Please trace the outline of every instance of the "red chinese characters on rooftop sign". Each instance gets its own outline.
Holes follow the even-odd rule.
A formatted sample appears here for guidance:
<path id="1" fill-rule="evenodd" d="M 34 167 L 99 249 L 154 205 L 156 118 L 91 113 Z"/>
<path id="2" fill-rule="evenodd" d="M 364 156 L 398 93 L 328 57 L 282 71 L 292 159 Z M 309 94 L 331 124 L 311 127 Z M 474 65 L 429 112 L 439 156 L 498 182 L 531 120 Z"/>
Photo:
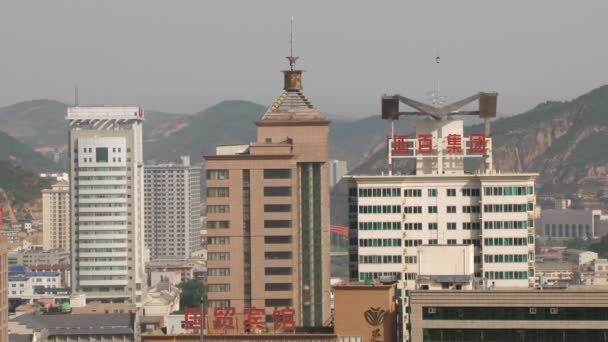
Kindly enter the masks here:
<path id="1" fill-rule="evenodd" d="M 235 329 L 235 307 L 214 307 L 214 329 Z"/>
<path id="2" fill-rule="evenodd" d="M 486 137 L 484 133 L 471 133 L 469 136 L 469 153 L 481 154 L 485 154 L 486 150 Z"/>
<path id="3" fill-rule="evenodd" d="M 266 327 L 265 322 L 265 309 L 252 307 L 250 308 L 245 308 L 244 311 L 245 315 L 245 319 L 244 323 L 246 331 L 250 331 L 253 329 L 263 329 Z"/>
<path id="4" fill-rule="evenodd" d="M 404 155 L 409 153 L 408 143 L 407 140 L 407 136 L 405 135 L 394 135 L 393 138 L 392 154 L 399 154 Z"/>
<path id="5" fill-rule="evenodd" d="M 295 329 L 295 309 L 287 307 L 282 309 L 275 308 L 272 315 L 274 324 L 274 329 L 293 330 Z"/>
<path id="6" fill-rule="evenodd" d="M 213 322 L 212 327 L 215 332 L 226 332 L 230 330 L 244 330 L 244 332 L 263 331 L 267 330 L 266 315 L 266 309 L 253 307 L 245 308 L 243 313 L 237 314 L 235 307 L 215 307 L 213 310 Z M 272 318 L 274 330 L 289 331 L 295 331 L 296 326 L 295 317 L 296 312 L 294 308 L 290 307 L 278 308 L 275 307 L 272 313 Z M 200 330 L 201 321 L 203 324 L 203 328 L 207 330 L 207 307 L 202 312 L 201 318 L 201 307 L 186 307 L 184 310 L 184 329 L 191 330 Z"/>
<path id="7" fill-rule="evenodd" d="M 433 139 L 432 134 L 419 134 L 418 137 L 418 153 L 421 154 L 431 154 L 433 149 Z"/>
<path id="8" fill-rule="evenodd" d="M 461 153 L 462 151 L 462 136 L 459 134 L 449 134 L 447 137 L 447 153 Z"/>

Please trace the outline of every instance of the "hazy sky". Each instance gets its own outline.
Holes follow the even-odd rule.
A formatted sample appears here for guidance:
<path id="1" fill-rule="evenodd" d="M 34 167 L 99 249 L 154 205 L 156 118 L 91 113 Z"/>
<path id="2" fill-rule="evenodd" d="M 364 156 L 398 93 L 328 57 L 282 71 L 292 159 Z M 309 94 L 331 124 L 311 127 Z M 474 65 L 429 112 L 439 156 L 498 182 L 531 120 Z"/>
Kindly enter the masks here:
<path id="1" fill-rule="evenodd" d="M 548 99 L 570 99 L 608 82 L 608 1 L 387 1 L 320 0 L 278 1 L 150 1 L 48 1 L 2 0 L 0 4 L 0 106 L 31 99 L 48 98 L 72 103 L 74 84 L 79 84 L 81 103 L 114 105 L 131 104 L 164 111 L 192 113 L 226 99 L 245 99 L 269 105 L 280 93 L 283 84 L 280 72 L 287 66 L 285 58 L 289 50 L 289 24 L 291 15 L 295 17 L 296 55 L 300 56 L 299 66 L 307 71 L 304 75 L 304 91 L 317 107 L 326 113 L 353 117 L 378 113 L 381 93 L 396 93 L 425 100 L 438 79 L 441 91 L 450 101 L 483 89 L 499 91 L 499 112 L 518 113 Z M 440 71 L 433 61 L 437 50 L 441 56 Z"/>

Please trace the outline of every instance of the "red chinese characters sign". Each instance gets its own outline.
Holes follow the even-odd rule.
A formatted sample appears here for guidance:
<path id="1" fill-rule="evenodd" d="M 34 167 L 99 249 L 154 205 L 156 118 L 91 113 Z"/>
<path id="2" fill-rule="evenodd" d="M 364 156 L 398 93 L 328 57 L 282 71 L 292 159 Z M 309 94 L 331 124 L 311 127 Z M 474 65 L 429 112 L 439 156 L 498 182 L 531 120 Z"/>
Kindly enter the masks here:
<path id="1" fill-rule="evenodd" d="M 447 152 L 450 153 L 461 153 L 462 151 L 462 136 L 459 134 L 449 134 L 447 137 Z"/>
<path id="2" fill-rule="evenodd" d="M 409 152 L 408 144 L 407 140 L 407 136 L 403 135 L 394 135 L 393 138 L 392 154 L 408 154 Z"/>
<path id="3" fill-rule="evenodd" d="M 484 133 L 471 133 L 469 137 L 468 154 L 485 154 L 486 152 L 487 139 Z M 449 154 L 463 154 L 463 136 L 460 134 L 448 134 L 445 140 L 445 151 Z M 403 135 L 394 135 L 392 141 L 392 146 L 391 153 L 397 155 L 407 155 L 411 152 L 408 143 L 407 136 Z M 417 154 L 432 154 L 434 140 L 432 134 L 419 134 L 417 137 Z"/>
<path id="4" fill-rule="evenodd" d="M 419 134 L 418 137 L 418 153 L 421 154 L 431 154 L 433 149 L 433 138 L 431 134 Z"/>
<path id="5" fill-rule="evenodd" d="M 484 133 L 471 133 L 469 136 L 469 152 L 472 153 L 484 154 L 486 151 L 486 137 Z"/>
<path id="6" fill-rule="evenodd" d="M 237 314 L 235 307 L 215 307 L 213 310 L 213 320 L 210 326 L 217 331 L 223 331 L 243 329 L 247 332 L 258 330 L 263 330 L 267 328 L 265 316 L 266 310 L 262 308 L 251 307 L 245 308 L 243 314 Z M 272 316 L 273 326 L 274 330 L 290 331 L 294 331 L 296 327 L 295 316 L 295 309 L 290 307 L 280 308 L 275 307 Z M 188 330 L 199 330 L 202 320 L 204 329 L 207 329 L 207 308 L 203 310 L 201 319 L 201 308 L 197 307 L 186 307 L 184 310 L 184 328 Z M 237 316 L 241 318 L 237 322 Z"/>

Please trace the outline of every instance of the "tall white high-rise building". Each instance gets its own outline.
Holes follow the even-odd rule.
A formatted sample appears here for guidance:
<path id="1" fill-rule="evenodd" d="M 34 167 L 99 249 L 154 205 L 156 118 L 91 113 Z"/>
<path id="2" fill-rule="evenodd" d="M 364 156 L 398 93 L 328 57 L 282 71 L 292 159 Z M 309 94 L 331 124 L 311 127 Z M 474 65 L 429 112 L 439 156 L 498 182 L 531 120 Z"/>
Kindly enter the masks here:
<path id="1" fill-rule="evenodd" d="M 68 109 L 66 118 L 69 123 L 71 226 L 72 287 L 74 292 L 86 293 L 87 300 L 110 302 L 129 302 L 140 305 L 146 289 L 145 261 L 147 255 L 144 244 L 144 212 L 142 130 L 144 111 L 138 107 L 75 107 Z"/>
<path id="2" fill-rule="evenodd" d="M 44 249 L 62 249 L 66 251 L 70 251 L 70 217 L 69 184 L 66 180 L 60 180 L 52 185 L 52 189 L 46 189 L 42 191 L 43 212 L 43 245 Z"/>
<path id="3" fill-rule="evenodd" d="M 393 276 L 399 281 L 401 290 L 438 288 L 463 289 L 470 286 L 525 287 L 534 285 L 534 213 L 536 200 L 534 183 L 538 173 L 502 173 L 492 168 L 492 139 L 488 123 L 484 132 L 464 134 L 463 121 L 441 116 L 442 108 L 427 106 L 432 118 L 416 122 L 416 134 L 410 137 L 396 134 L 388 139 L 389 171 L 383 174 L 346 176 L 349 180 L 349 208 L 351 255 L 350 276 L 352 280 L 374 281 L 383 276 Z M 415 162 L 415 167 L 402 173 L 392 169 L 393 159 L 408 158 Z M 465 170 L 466 158 L 481 159 L 480 169 Z M 441 265 L 432 262 L 442 250 L 456 255 L 443 260 Z M 444 107 L 453 116 L 455 105 Z M 442 245 L 446 248 L 424 248 L 428 245 Z"/>
<path id="4" fill-rule="evenodd" d="M 191 166 L 189 156 L 182 156 L 179 162 L 170 164 L 148 165 L 144 166 L 145 230 L 146 247 L 150 250 L 150 259 L 169 259 L 190 258 L 193 252 L 199 249 L 201 245 L 200 198 L 200 176 L 201 168 L 197 166 Z"/>

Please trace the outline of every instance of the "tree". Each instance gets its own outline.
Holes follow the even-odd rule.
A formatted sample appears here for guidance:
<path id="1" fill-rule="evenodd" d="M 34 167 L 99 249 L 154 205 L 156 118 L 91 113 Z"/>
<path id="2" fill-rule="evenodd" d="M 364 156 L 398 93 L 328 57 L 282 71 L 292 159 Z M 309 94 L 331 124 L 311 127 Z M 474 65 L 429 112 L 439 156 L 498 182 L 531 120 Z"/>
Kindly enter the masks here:
<path id="1" fill-rule="evenodd" d="M 202 299 L 205 307 L 207 304 L 207 286 L 200 281 L 195 279 L 191 279 L 182 282 L 178 287 L 181 289 L 180 306 L 181 312 L 186 307 L 199 307 Z"/>

